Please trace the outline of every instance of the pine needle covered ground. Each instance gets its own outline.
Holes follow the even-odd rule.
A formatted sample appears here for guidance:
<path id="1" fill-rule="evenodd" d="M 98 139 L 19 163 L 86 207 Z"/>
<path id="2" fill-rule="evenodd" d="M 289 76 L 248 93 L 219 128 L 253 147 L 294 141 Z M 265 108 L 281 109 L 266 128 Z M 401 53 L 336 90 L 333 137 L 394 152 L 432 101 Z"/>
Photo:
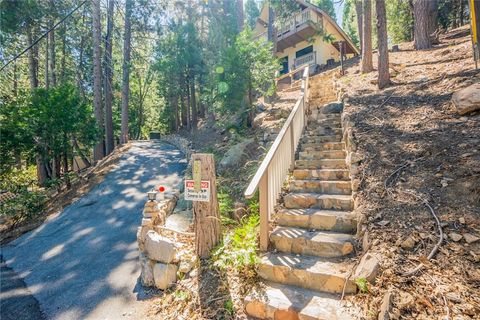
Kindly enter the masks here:
<path id="1" fill-rule="evenodd" d="M 361 166 L 362 184 L 358 195 L 359 211 L 366 215 L 369 250 L 382 256 L 382 271 L 375 285 L 369 286 L 369 293 L 356 295 L 353 302 L 362 305 L 366 319 L 376 319 L 384 294 L 392 287 L 394 297 L 391 312 L 393 319 L 478 319 L 480 312 L 480 160 L 480 112 L 460 117 L 451 101 L 452 93 L 480 81 L 480 72 L 474 69 L 469 31 L 466 26 L 440 36 L 440 44 L 428 51 L 414 51 L 412 43 L 400 44 L 400 52 L 390 53 L 390 67 L 393 85 L 378 91 L 376 84 L 377 73 L 361 74 L 357 63 L 352 63 L 344 76 L 337 79 L 339 88 L 346 96 L 345 111 L 355 124 L 354 132 L 359 150 L 366 157 Z M 439 218 L 445 238 L 432 260 L 428 261 L 427 257 L 439 240 L 438 226 L 425 200 Z M 411 270 L 421 263 L 425 264 L 421 271 L 407 276 L 401 274 Z"/>

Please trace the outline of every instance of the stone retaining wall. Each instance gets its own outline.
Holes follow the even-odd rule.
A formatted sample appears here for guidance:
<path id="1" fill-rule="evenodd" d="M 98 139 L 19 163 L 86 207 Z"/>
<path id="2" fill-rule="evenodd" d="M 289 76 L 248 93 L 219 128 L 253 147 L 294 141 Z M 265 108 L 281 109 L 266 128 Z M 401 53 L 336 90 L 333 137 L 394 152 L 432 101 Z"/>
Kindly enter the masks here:
<path id="1" fill-rule="evenodd" d="M 164 290 L 170 287 L 177 281 L 177 277 L 190 271 L 196 263 L 196 259 L 194 255 L 192 246 L 174 235 L 175 231 L 168 229 L 164 227 L 166 219 L 174 211 L 179 195 L 177 194 L 166 194 L 165 200 L 157 201 L 147 201 L 143 210 L 143 216 L 141 225 L 137 231 L 137 241 L 140 253 L 139 259 L 141 266 L 141 281 L 143 285 Z"/>
<path id="2" fill-rule="evenodd" d="M 186 159 L 189 161 L 193 152 L 193 150 L 191 146 L 191 142 L 185 138 L 177 134 L 173 134 L 169 135 L 165 135 L 160 138 L 161 141 L 164 141 L 177 147 L 181 152 L 185 154 Z"/>

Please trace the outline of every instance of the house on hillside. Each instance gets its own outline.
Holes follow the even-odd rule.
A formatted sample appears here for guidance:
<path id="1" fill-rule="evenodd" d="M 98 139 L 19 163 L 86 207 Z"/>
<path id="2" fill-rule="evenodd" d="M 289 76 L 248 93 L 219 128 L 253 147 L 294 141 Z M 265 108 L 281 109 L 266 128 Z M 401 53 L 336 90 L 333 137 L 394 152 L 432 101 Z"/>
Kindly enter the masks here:
<path id="1" fill-rule="evenodd" d="M 281 60 L 282 66 L 281 74 L 285 74 L 307 64 L 311 66 L 311 72 L 316 73 L 335 64 L 340 61 L 341 53 L 343 50 L 344 58 L 350 58 L 360 53 L 352 41 L 348 36 L 329 15 L 314 5 L 304 0 L 297 0 L 299 7 L 298 11 L 292 13 L 292 17 L 284 23 L 279 28 L 274 28 L 274 13 L 266 1 L 257 20 L 253 33 L 254 39 L 264 39 L 274 42 L 275 54 Z"/>

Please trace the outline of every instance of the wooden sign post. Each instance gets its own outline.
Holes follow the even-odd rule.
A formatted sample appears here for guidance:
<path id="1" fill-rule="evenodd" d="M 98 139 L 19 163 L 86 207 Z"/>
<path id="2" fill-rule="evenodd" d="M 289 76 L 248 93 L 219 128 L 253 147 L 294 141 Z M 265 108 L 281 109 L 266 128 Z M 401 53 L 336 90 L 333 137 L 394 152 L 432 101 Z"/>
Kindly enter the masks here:
<path id="1" fill-rule="evenodd" d="M 193 181 L 187 181 L 186 186 L 185 195 L 190 194 L 192 200 L 197 199 L 193 201 L 194 222 L 196 238 L 196 253 L 201 258 L 208 258 L 211 250 L 218 244 L 221 239 L 221 231 L 219 207 L 217 199 L 216 184 L 216 177 L 214 157 L 212 154 L 193 154 L 192 159 L 193 169 L 192 167 Z"/>

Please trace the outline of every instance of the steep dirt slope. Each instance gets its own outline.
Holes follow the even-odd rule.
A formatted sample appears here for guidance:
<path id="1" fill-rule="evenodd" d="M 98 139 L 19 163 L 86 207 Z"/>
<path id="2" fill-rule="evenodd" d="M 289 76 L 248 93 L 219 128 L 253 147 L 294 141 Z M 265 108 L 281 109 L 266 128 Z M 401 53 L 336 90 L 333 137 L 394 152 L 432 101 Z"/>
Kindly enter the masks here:
<path id="1" fill-rule="evenodd" d="M 370 293 L 356 296 L 357 303 L 363 306 L 365 318 L 376 319 L 385 292 L 391 287 L 394 292 L 391 312 L 393 319 L 447 319 L 479 319 L 480 307 L 480 118 L 479 112 L 459 117 L 451 101 L 452 92 L 480 81 L 480 72 L 474 69 L 467 27 L 463 27 L 441 37 L 441 43 L 430 50 L 418 52 L 412 50 L 412 43 L 402 44 L 400 52 L 390 53 L 392 85 L 384 90 L 378 90 L 376 84 L 377 73 L 361 74 L 357 63 L 352 63 L 345 76 L 337 78 L 337 85 L 345 100 L 345 111 L 355 124 L 354 132 L 359 151 L 365 155 L 360 167 L 361 188 L 357 198 L 360 213 L 365 215 L 370 250 L 381 254 L 383 270 L 376 284 L 369 288 Z M 438 228 L 430 210 L 424 201 L 428 201 L 440 221 L 445 238 L 433 259 L 428 263 L 426 258 L 439 240 Z M 422 271 L 406 277 L 402 273 L 410 270 L 422 262 L 426 265 Z"/>

